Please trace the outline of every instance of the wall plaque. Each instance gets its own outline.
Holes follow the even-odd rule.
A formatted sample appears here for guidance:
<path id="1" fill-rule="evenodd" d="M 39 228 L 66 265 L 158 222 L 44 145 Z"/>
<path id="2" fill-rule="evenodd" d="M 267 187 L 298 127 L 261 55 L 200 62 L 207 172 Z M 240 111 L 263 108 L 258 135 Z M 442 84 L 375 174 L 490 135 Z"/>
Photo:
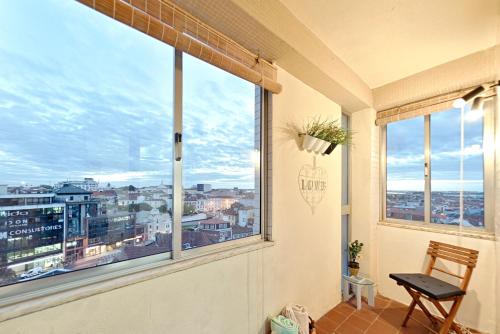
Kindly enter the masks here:
<path id="1" fill-rule="evenodd" d="M 300 170 L 299 169 L 298 182 L 299 188 L 302 196 L 305 201 L 310 207 L 313 214 L 317 205 L 321 202 L 326 192 L 327 186 L 327 180 L 328 178 L 327 171 L 323 168 L 316 166 L 316 157 L 313 157 L 313 164 L 311 165 L 307 164 L 302 166 Z"/>

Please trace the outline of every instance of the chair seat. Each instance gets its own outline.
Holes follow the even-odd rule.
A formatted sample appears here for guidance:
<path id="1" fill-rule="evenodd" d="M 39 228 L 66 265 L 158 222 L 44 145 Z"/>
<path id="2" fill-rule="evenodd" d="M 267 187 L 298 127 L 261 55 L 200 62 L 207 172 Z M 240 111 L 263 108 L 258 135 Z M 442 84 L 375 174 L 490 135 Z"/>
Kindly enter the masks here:
<path id="1" fill-rule="evenodd" d="M 389 277 L 395 280 L 402 285 L 408 286 L 434 299 L 439 300 L 462 295 L 466 293 L 458 287 L 436 278 L 428 275 L 417 273 L 404 273 L 402 274 L 390 274 Z"/>

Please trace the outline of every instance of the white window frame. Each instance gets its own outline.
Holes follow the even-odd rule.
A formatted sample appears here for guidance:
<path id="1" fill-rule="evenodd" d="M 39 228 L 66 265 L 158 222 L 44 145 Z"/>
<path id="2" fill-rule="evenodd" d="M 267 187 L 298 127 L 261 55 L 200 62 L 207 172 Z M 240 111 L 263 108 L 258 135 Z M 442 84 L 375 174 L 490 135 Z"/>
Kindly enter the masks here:
<path id="1" fill-rule="evenodd" d="M 424 222 L 390 218 L 387 218 L 387 204 L 386 200 L 387 192 L 387 125 L 380 126 L 379 160 L 380 208 L 379 223 L 385 225 L 452 234 L 457 234 L 475 237 L 491 239 L 494 238 L 494 232 L 495 167 L 495 121 L 498 116 L 497 103 L 497 95 L 493 95 L 487 99 L 494 99 L 483 112 L 483 166 L 484 204 L 484 228 L 456 226 L 441 224 L 431 223 L 431 179 L 432 175 L 431 156 L 431 138 L 430 129 L 431 115 L 417 116 L 418 117 L 424 117 L 424 167 L 424 179 L 425 183 L 424 192 Z"/>
<path id="2" fill-rule="evenodd" d="M 271 145 L 272 93 L 256 85 L 255 103 L 260 103 L 260 228 L 260 234 L 243 238 L 186 250 L 182 250 L 182 206 L 182 160 L 173 159 L 173 216 L 172 251 L 101 266 L 83 269 L 44 279 L 22 282 L 0 287 L 0 322 L 33 312 L 135 283 L 154 278 L 244 253 L 267 247 L 273 246 L 271 228 L 271 185 L 268 181 L 271 174 L 271 160 L 272 154 Z M 182 66 L 183 53 L 175 49 L 174 64 L 174 116 L 173 137 L 176 132 L 182 133 L 182 81 L 183 77 Z M 173 155 L 177 154 L 174 146 Z"/>

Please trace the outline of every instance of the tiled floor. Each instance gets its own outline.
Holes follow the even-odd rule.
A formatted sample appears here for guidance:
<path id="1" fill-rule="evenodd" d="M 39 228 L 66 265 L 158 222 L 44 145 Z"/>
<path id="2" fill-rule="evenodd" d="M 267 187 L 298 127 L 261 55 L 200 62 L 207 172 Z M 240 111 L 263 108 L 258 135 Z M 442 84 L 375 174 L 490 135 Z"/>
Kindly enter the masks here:
<path id="1" fill-rule="evenodd" d="M 430 327 L 430 322 L 420 310 L 416 310 L 413 314 L 414 319 L 410 319 L 406 327 L 402 327 L 401 325 L 406 314 L 407 306 L 383 297 L 377 296 L 375 300 L 375 306 L 371 307 L 364 303 L 361 310 L 357 311 L 353 301 L 341 303 L 316 322 L 317 334 L 358 334 L 362 333 L 371 334 L 395 334 L 399 333 L 418 334 L 424 334 L 433 333 L 424 326 Z"/>

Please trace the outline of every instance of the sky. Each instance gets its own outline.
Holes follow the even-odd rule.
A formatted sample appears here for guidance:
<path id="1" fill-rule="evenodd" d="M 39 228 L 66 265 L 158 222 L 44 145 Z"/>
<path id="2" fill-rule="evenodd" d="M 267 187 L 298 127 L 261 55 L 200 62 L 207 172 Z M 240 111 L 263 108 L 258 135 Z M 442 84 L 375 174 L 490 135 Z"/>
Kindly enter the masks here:
<path id="1" fill-rule="evenodd" d="M 22 1 L 0 1 L 0 184 L 53 184 L 59 181 L 93 177 L 102 184 L 143 186 L 172 183 L 173 67 L 174 49 L 169 46 L 99 13 L 73 0 L 26 0 Z M 255 176 L 254 168 L 255 142 L 254 85 L 192 57 L 184 55 L 183 134 L 183 183 L 186 188 L 197 183 L 209 183 L 216 188 L 254 188 Z"/>
<path id="2" fill-rule="evenodd" d="M 424 116 L 388 124 L 387 129 L 387 189 L 395 191 L 407 190 L 416 191 L 424 191 Z M 445 111 L 431 114 L 430 120 L 431 146 L 431 191 L 459 191 L 461 181 L 460 177 L 461 141 L 461 109 L 450 109 Z M 464 108 L 464 168 L 463 187 L 464 191 L 483 191 L 483 126 L 482 115 L 470 110 L 470 104 Z"/>

